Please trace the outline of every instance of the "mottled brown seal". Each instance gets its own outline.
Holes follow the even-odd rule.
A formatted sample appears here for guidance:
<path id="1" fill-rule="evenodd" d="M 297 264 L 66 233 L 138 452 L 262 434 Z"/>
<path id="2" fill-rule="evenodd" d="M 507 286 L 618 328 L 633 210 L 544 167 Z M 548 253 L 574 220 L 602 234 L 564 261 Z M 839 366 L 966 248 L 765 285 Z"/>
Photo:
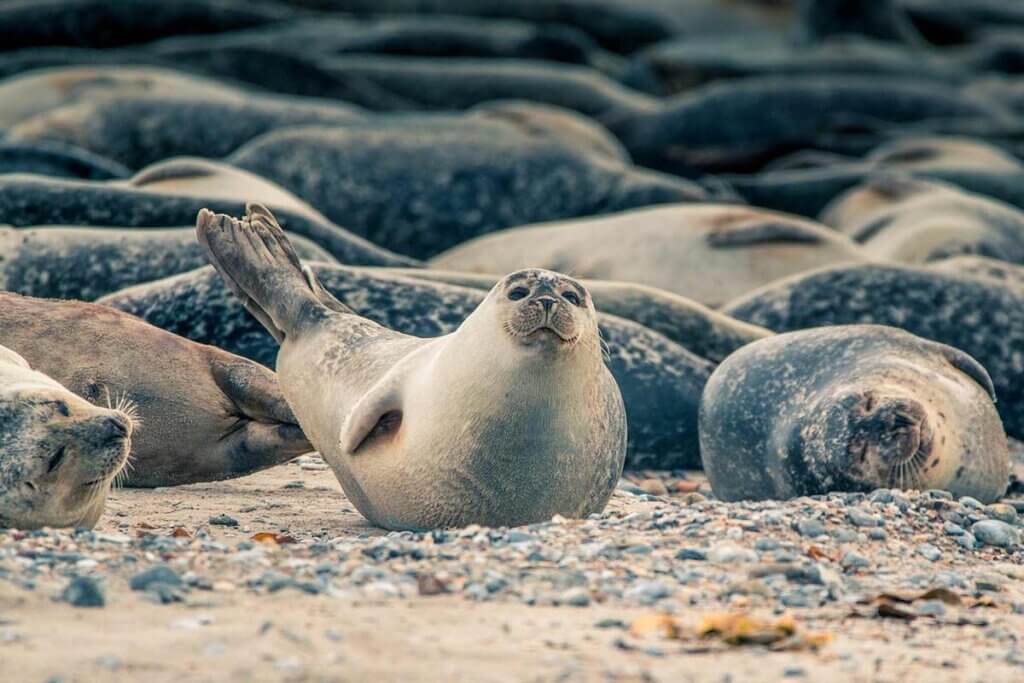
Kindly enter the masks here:
<path id="1" fill-rule="evenodd" d="M 252 313 L 282 343 L 277 365 L 283 390 L 310 439 L 332 467 L 348 497 L 372 523 L 391 529 L 421 529 L 478 523 L 497 526 L 540 522 L 556 514 L 578 517 L 603 510 L 622 470 L 626 445 L 625 411 L 618 387 L 603 361 L 595 311 L 585 287 L 567 277 L 542 270 L 520 271 L 505 277 L 454 333 L 430 340 L 401 334 L 356 315 L 324 289 L 309 268 L 303 268 L 273 216 L 262 206 L 250 206 L 243 221 L 203 210 L 197 219 L 197 234 L 219 272 Z"/>
<path id="2" fill-rule="evenodd" d="M 133 441 L 133 466 L 126 483 L 133 486 L 164 486 L 229 478 L 279 464 L 311 449 L 282 395 L 275 374 L 259 364 L 210 346 L 198 344 L 154 327 L 130 315 L 101 305 L 67 301 L 44 300 L 0 292 L 0 343 L 22 355 L 32 366 L 93 403 L 124 400 L 132 402 L 144 426 Z"/>

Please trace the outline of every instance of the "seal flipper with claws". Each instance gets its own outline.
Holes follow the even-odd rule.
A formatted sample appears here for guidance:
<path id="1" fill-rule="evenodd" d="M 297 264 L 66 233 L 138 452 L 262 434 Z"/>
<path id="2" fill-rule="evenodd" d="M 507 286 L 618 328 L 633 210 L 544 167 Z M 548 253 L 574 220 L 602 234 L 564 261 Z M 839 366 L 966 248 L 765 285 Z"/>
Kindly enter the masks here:
<path id="1" fill-rule="evenodd" d="M 513 525 L 544 521 L 555 514 L 578 517 L 603 510 L 622 470 L 626 441 L 625 413 L 619 389 L 603 361 L 596 314 L 589 292 L 575 280 L 549 271 L 523 270 L 504 277 L 453 334 L 427 339 L 402 334 L 361 317 L 324 290 L 311 271 L 303 267 L 271 213 L 263 207 L 251 204 L 241 220 L 203 210 L 197 218 L 197 235 L 212 263 L 254 316 L 281 342 L 277 365 L 282 390 L 307 435 L 333 469 L 350 500 L 373 523 L 393 529 L 420 529 L 470 524 Z"/>

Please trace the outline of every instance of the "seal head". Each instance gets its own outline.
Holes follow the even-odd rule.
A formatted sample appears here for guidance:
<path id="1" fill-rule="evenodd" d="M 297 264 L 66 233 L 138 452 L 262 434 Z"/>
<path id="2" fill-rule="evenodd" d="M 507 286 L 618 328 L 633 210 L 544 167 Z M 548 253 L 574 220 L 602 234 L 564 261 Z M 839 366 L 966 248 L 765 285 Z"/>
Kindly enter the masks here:
<path id="1" fill-rule="evenodd" d="M 0 525 L 26 529 L 44 527 L 93 527 L 101 515 L 112 482 L 125 465 L 130 450 L 133 421 L 128 411 L 98 407 L 77 396 L 46 376 L 31 370 L 24 361 L 16 365 L 7 359 L 19 357 L 4 348 L 5 354 L 0 356 Z"/>

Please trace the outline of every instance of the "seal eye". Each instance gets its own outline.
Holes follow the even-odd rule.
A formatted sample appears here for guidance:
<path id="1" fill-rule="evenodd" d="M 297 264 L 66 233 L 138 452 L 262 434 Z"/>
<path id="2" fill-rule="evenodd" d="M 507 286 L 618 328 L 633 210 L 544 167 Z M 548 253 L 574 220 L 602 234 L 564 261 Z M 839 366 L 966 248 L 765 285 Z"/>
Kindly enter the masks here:
<path id="1" fill-rule="evenodd" d="M 508 294 L 508 298 L 513 301 L 520 300 L 524 298 L 529 294 L 529 290 L 524 287 L 514 287 Z"/>
<path id="2" fill-rule="evenodd" d="M 575 292 L 571 291 L 567 291 L 561 296 L 567 301 L 576 306 L 580 306 L 581 302 L 580 298 Z"/>

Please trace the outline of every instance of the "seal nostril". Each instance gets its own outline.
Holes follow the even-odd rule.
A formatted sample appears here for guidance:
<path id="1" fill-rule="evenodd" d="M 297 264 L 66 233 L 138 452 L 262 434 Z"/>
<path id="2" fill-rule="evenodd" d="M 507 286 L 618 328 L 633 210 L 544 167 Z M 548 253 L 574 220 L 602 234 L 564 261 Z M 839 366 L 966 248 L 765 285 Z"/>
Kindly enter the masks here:
<path id="1" fill-rule="evenodd" d="M 129 425 L 123 418 L 114 416 L 107 417 L 105 426 L 109 436 L 112 438 L 123 438 L 127 436 L 129 432 Z"/>
<path id="2" fill-rule="evenodd" d="M 544 308 L 545 312 L 549 312 L 557 302 L 555 298 L 548 296 L 543 296 L 535 299 L 536 303 L 537 302 Z"/>

